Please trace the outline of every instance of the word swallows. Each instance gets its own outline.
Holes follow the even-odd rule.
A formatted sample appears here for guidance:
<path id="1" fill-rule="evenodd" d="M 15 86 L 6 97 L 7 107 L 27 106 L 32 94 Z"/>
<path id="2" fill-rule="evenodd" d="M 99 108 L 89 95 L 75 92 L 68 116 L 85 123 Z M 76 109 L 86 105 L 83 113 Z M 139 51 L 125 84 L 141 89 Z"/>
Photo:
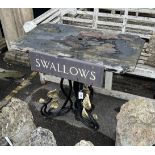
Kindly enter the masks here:
<path id="1" fill-rule="evenodd" d="M 96 72 L 91 70 L 86 69 L 79 67 L 72 66 L 68 65 L 61 64 L 57 62 L 58 63 L 54 63 L 54 62 L 42 59 L 35 59 L 36 63 L 36 67 L 39 68 L 41 67 L 45 69 L 54 71 L 55 72 L 66 74 L 68 75 L 80 77 L 85 79 L 96 80 Z"/>

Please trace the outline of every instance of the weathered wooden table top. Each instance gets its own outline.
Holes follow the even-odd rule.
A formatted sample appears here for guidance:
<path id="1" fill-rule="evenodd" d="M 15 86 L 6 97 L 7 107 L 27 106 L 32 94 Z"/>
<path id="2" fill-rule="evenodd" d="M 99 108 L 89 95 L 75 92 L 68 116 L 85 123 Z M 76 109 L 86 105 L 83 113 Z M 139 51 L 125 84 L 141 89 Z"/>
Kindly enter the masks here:
<path id="1" fill-rule="evenodd" d="M 79 61 L 82 65 L 86 64 L 95 65 L 101 67 L 105 70 L 112 70 L 115 72 L 122 72 L 133 71 L 135 67 L 139 57 L 144 44 L 144 40 L 143 40 L 138 36 L 134 36 L 126 34 L 110 34 L 106 32 L 97 31 L 97 30 L 82 28 L 76 27 L 69 25 L 57 24 L 53 24 L 47 23 L 49 24 L 42 24 L 27 34 L 12 45 L 12 49 L 23 51 L 28 51 L 33 54 L 29 57 L 36 57 L 39 53 L 40 58 L 46 55 L 48 57 L 63 58 L 60 60 L 70 60 L 78 64 Z M 30 58 L 32 65 L 33 61 L 32 58 Z"/>

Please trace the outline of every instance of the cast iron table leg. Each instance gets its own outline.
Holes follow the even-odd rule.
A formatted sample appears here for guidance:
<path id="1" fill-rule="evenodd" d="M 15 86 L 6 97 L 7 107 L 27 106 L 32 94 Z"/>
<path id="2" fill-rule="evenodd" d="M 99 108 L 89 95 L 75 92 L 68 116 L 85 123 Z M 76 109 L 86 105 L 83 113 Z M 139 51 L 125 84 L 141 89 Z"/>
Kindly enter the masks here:
<path id="1" fill-rule="evenodd" d="M 88 118 L 84 118 L 82 115 L 83 106 L 82 103 L 83 99 L 79 98 L 79 93 L 83 93 L 83 88 L 84 84 L 77 82 L 74 81 L 73 86 L 73 88 L 76 100 L 75 98 L 75 100 L 73 109 L 75 116 L 75 118 L 79 121 L 80 121 L 88 127 L 94 130 L 98 130 L 99 129 L 99 125 L 92 115 L 90 110 L 89 112 L 88 110 Z M 93 91 L 92 87 L 88 88 L 91 90 L 91 94 Z"/>
<path id="2" fill-rule="evenodd" d="M 99 126 L 97 122 L 93 117 L 91 114 L 91 111 L 88 111 L 88 118 L 84 118 L 82 115 L 83 106 L 82 104 L 83 98 L 79 98 L 79 93 L 83 93 L 83 88 L 84 84 L 77 82 L 74 81 L 73 84 L 73 88 L 75 97 L 75 101 L 74 104 L 71 98 L 72 90 L 72 82 L 71 80 L 67 80 L 69 81 L 69 93 L 65 92 L 63 84 L 64 79 L 62 78 L 60 82 L 60 87 L 62 92 L 66 98 L 65 102 L 64 102 L 62 107 L 57 111 L 56 112 L 52 111 L 52 109 L 47 110 L 47 106 L 52 100 L 53 99 L 48 99 L 50 100 L 46 102 L 41 109 L 41 113 L 45 116 L 47 117 L 50 116 L 54 117 L 59 116 L 61 116 L 67 113 L 71 110 L 73 110 L 74 114 L 75 114 L 75 118 L 79 121 L 80 121 L 88 127 L 94 130 L 98 130 L 99 128 Z M 93 88 L 91 87 L 89 87 L 91 93 L 93 94 Z M 67 105 L 69 101 L 70 105 L 68 107 Z"/>

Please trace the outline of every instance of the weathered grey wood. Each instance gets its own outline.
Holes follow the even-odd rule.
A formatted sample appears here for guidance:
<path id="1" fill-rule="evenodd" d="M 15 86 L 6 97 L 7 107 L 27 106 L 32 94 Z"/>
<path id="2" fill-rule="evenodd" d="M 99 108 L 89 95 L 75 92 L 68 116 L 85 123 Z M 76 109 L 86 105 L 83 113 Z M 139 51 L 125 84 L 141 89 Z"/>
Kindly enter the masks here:
<path id="1" fill-rule="evenodd" d="M 142 38 L 151 39 L 149 38 L 153 35 L 150 34 L 146 34 L 138 33 L 129 32 L 126 32 L 126 34 L 129 34 L 139 36 Z"/>
<path id="2" fill-rule="evenodd" d="M 39 73 L 40 80 L 41 84 L 45 84 L 46 82 L 46 81 L 45 77 L 43 73 Z"/>
<path id="3" fill-rule="evenodd" d="M 46 23 L 50 22 L 57 17 L 58 18 L 60 14 L 60 13 L 59 9 L 58 11 L 54 12 L 54 14 L 42 22 L 42 23 Z"/>
<path id="4" fill-rule="evenodd" d="M 51 8 L 51 9 L 47 11 L 33 20 L 34 21 L 30 21 L 35 25 L 37 25 L 41 23 L 45 23 L 50 22 L 56 17 L 58 18 L 52 22 L 54 22 L 55 23 L 57 19 L 57 23 L 58 22 L 62 21 L 61 20 L 60 17 L 67 13 L 70 13 L 75 14 L 76 10 L 76 8 L 74 9 L 69 8 L 71 9 L 64 8 L 66 9 L 55 8 Z"/>
<path id="5" fill-rule="evenodd" d="M 104 13 L 98 12 L 98 17 L 106 17 L 117 18 L 121 18 L 124 16 L 122 15 L 114 14 Z M 77 10 L 77 14 L 82 15 L 92 15 L 93 17 L 93 12 L 89 11 L 85 11 Z"/>
<path id="6" fill-rule="evenodd" d="M 155 73 L 155 68 L 151 66 L 145 65 L 144 64 L 137 64 L 137 68 L 143 68 L 143 69 L 153 70 L 154 72 Z M 155 74 L 154 75 L 155 75 Z"/>
<path id="7" fill-rule="evenodd" d="M 129 11 L 137 12 L 142 13 L 155 14 L 155 9 L 153 8 L 144 8 L 146 9 L 140 8 L 129 8 Z"/>
<path id="8" fill-rule="evenodd" d="M 112 84 L 113 76 L 113 72 L 106 71 L 105 74 L 105 89 L 108 90 L 112 90 Z"/>
<path id="9" fill-rule="evenodd" d="M 155 23 L 155 18 L 150 17 L 146 17 L 136 16 L 138 17 L 134 16 L 128 15 L 128 20 L 133 21 L 137 21 L 137 25 L 139 21 L 143 22 L 141 21 L 148 23 Z M 123 19 L 124 15 L 115 14 L 103 13 L 99 12 L 98 15 L 98 17 L 106 17 L 109 18 L 107 17 L 114 18 Z M 87 11 L 82 11 L 78 10 L 77 13 L 77 14 L 84 15 L 93 15 L 93 12 Z"/>
<path id="10" fill-rule="evenodd" d="M 128 11 L 134 12 L 145 13 L 151 14 L 155 14 L 155 9 L 153 8 L 143 8 L 145 9 L 141 8 L 128 8 Z M 124 11 L 124 8 L 115 8 L 116 11 Z M 105 8 L 110 10 L 113 8 Z"/>
<path id="11" fill-rule="evenodd" d="M 39 17 L 40 22 L 46 23 L 44 22 L 52 22 L 51 19 L 56 19 L 52 21 L 54 22 L 53 23 L 59 22 L 58 23 L 65 21 L 72 22 L 72 25 L 74 22 L 80 22 L 78 23 L 73 25 L 81 26 L 80 25 L 79 23 L 81 23 L 81 25 L 85 24 L 89 25 L 91 27 L 97 27 L 98 23 L 99 24 L 107 26 L 106 25 L 117 27 L 122 27 L 122 33 L 126 28 L 128 32 L 127 33 L 135 35 L 139 35 L 144 38 L 148 38 L 149 39 L 152 34 L 152 31 L 154 31 L 154 27 L 153 29 L 151 25 L 146 26 L 142 25 L 141 24 L 139 28 L 139 23 L 142 22 L 150 24 L 155 23 L 155 19 L 152 17 L 143 17 L 127 15 L 127 18 L 128 20 L 133 21 L 136 23 L 134 24 L 127 24 L 123 25 L 123 23 L 119 23 L 114 19 L 118 18 L 119 19 L 124 19 L 126 16 L 125 14 L 115 14 L 103 13 L 99 12 L 97 13 L 98 17 L 104 17 L 108 18 L 109 17 L 115 20 L 114 21 L 115 22 L 105 21 L 98 21 L 94 20 L 94 17 L 97 18 L 94 16 L 95 8 L 93 12 L 91 11 L 86 11 L 86 9 L 60 9 L 56 10 L 58 11 L 57 13 L 53 13 L 51 12 L 55 9 L 48 11 L 44 14 Z M 138 16 L 139 12 L 149 12 L 149 14 L 151 9 L 128 9 L 130 11 L 135 12 Z M 77 15 L 90 15 L 93 17 L 89 19 L 83 19 Z M 73 17 L 64 17 L 66 13 L 73 15 Z M 127 9 L 115 9 L 116 10 L 123 11 Z M 135 33 L 130 30 L 132 28 L 133 30 L 134 28 L 136 33 Z M 151 11 L 151 13 L 155 13 L 153 12 Z M 115 10 L 114 9 L 110 9 L 113 10 Z M 58 13 L 59 11 L 61 13 Z M 75 16 L 76 14 L 77 16 L 77 17 Z M 137 32 L 136 30 L 137 28 Z M 148 33 L 149 31 L 149 35 Z M 35 20 L 34 21 L 35 23 Z"/>
<path id="12" fill-rule="evenodd" d="M 0 9 L 0 11 L 1 21 L 4 33 L 8 48 L 10 47 L 9 45 L 10 41 L 15 40 L 18 38 L 18 34 L 14 18 L 13 11 L 12 9 Z"/>
<path id="13" fill-rule="evenodd" d="M 126 27 L 137 29 L 148 30 L 152 30 L 153 32 L 155 28 L 154 27 L 146 26 L 139 25 L 127 24 Z"/>
<path id="14" fill-rule="evenodd" d="M 98 8 L 94 8 L 93 21 L 93 23 L 92 28 L 97 29 L 97 25 L 98 17 L 98 13 L 99 9 Z"/>
<path id="15" fill-rule="evenodd" d="M 133 21 L 137 21 L 137 25 L 139 21 L 140 22 L 151 23 L 155 23 L 155 18 L 148 17 L 144 17 L 136 16 L 138 17 L 128 15 L 128 20 Z"/>
<path id="16" fill-rule="evenodd" d="M 34 19 L 33 10 L 30 8 L 17 8 L 19 9 L 22 21 L 22 23 L 26 23 L 24 22 Z"/>
<path id="17" fill-rule="evenodd" d="M 97 21 L 97 24 L 103 25 L 114 26 L 122 27 L 122 23 L 117 23 L 106 21 Z"/>
<path id="18" fill-rule="evenodd" d="M 103 29 L 98 28 L 97 30 L 100 30 L 102 32 L 112 33 L 114 34 L 118 34 L 122 31 L 116 30 L 112 30 L 101 28 Z"/>
<path id="19" fill-rule="evenodd" d="M 38 25 L 38 24 L 43 22 L 43 21 L 49 17 L 54 13 L 60 10 L 57 8 L 53 8 L 49 10 L 44 13 L 33 20 L 34 23 Z"/>
<path id="20" fill-rule="evenodd" d="M 142 97 L 140 96 L 127 93 L 114 90 L 109 90 L 98 88 L 94 88 L 94 91 L 98 93 L 103 94 L 107 96 L 111 96 L 121 99 L 127 100 L 131 100 L 137 98 L 145 99 L 143 98 L 147 99 L 144 97 Z M 154 99 L 146 98 L 149 100 L 154 102 Z"/>
<path id="21" fill-rule="evenodd" d="M 144 97 L 139 97 L 141 96 L 131 94 L 118 91 L 112 90 L 103 89 L 103 88 L 94 87 L 94 91 L 97 93 L 103 94 L 108 96 L 112 96 L 121 99 L 119 98 L 126 100 L 130 100 L 136 98 L 142 98 Z M 50 81 L 55 83 L 59 83 L 60 82 L 60 78 L 58 77 L 48 75 L 44 75 L 45 81 Z M 67 85 L 69 84 L 65 81 L 64 84 Z M 151 99 L 147 98 L 150 100 L 153 100 Z"/>
<path id="22" fill-rule="evenodd" d="M 20 8 L 15 9 L 11 9 L 7 8 L 9 9 L 0 9 L 0 13 L 1 21 L 5 37 L 7 44 L 9 50 L 10 48 L 10 43 L 11 41 L 15 41 L 18 37 L 23 36 L 24 32 L 23 27 L 22 27 L 25 22 L 29 20 L 32 20 L 33 18 L 32 9 L 18 9 Z"/>
<path id="23" fill-rule="evenodd" d="M 141 52 L 141 56 L 149 57 L 153 54 L 150 53 L 147 53 Z"/>
<path id="24" fill-rule="evenodd" d="M 128 9 L 118 9 L 120 12 L 120 10 L 125 11 L 125 14 L 123 15 L 104 13 L 99 12 L 98 15 L 98 17 L 112 18 L 112 20 L 110 21 L 105 21 L 107 20 L 102 21 L 98 21 L 101 22 L 96 24 L 96 25 L 98 24 L 105 25 L 109 25 L 113 27 L 117 26 L 121 26 L 122 27 L 122 31 L 123 33 L 125 29 L 127 29 L 129 34 L 137 35 L 139 35 L 144 38 L 150 38 L 154 30 L 154 26 L 153 28 L 150 24 L 155 23 L 155 19 L 152 16 L 148 17 L 142 17 L 136 16 L 126 15 L 126 10 Z M 94 12 L 90 11 L 85 11 L 77 10 L 77 14 L 85 16 L 86 15 L 90 15 L 93 17 L 89 19 L 91 20 L 93 19 Z M 125 23 L 120 23 L 116 21 L 117 17 L 119 19 L 126 19 L 122 21 Z M 126 25 L 127 21 L 132 21 L 135 23 L 133 24 L 127 24 Z M 132 30 L 131 32 L 130 28 L 135 29 L 135 32 L 137 33 L 132 33 Z M 138 15 L 139 13 L 136 9 L 134 12 Z M 140 22 L 143 23 L 148 24 L 147 26 L 145 25 L 140 24 Z M 144 8 L 145 12 L 149 10 L 145 9 Z M 80 21 L 78 18 L 78 21 L 82 22 L 84 21 Z M 146 33 L 148 33 L 149 31 L 150 35 Z M 112 8 L 111 10 L 113 10 Z M 128 10 L 130 10 L 129 8 Z M 131 11 L 133 11 L 132 9 Z"/>
<path id="25" fill-rule="evenodd" d="M 50 22 L 51 23 L 56 24 L 54 23 L 59 23 L 60 19 L 60 17 L 57 18 Z"/>
<path id="26" fill-rule="evenodd" d="M 64 16 L 64 15 L 69 13 L 70 14 L 75 15 L 77 10 L 76 8 L 59 8 L 60 11 L 62 16 Z"/>
<path id="27" fill-rule="evenodd" d="M 28 9 L 24 8 L 20 9 L 21 8 L 15 8 L 17 9 L 12 9 L 15 22 L 15 27 L 16 25 L 18 37 L 23 36 L 25 34 L 23 28 L 23 26 L 25 22 L 33 19 L 33 14 L 32 9 Z"/>
<path id="28" fill-rule="evenodd" d="M 54 23 L 59 22 L 64 20 L 69 22 L 80 22 L 81 24 L 85 23 L 86 24 L 90 24 L 90 27 L 94 25 L 97 27 L 97 24 L 109 25 L 112 26 L 121 26 L 123 29 L 126 28 L 126 23 L 124 27 L 115 20 L 115 22 L 107 23 L 106 22 L 108 21 L 103 21 L 103 23 L 97 23 L 93 21 L 94 16 L 94 12 L 90 11 L 85 11 L 88 9 L 57 9 L 62 13 L 58 14 L 59 13 L 55 14 L 50 13 L 55 9 L 51 10 L 37 18 L 36 21 L 37 19 L 41 20 L 38 22 L 44 22 L 44 19 L 47 18 L 46 21 L 50 21 L 50 17 L 52 19 L 57 16 L 56 20 L 53 21 Z M 148 26 L 140 25 L 140 27 L 138 27 L 140 22 L 142 22 L 150 24 L 155 23 L 155 18 L 151 17 L 153 16 L 147 17 L 133 16 L 129 15 L 127 16 L 128 20 L 136 22 L 135 24 L 127 24 L 128 28 L 127 26 L 128 31 L 127 33 L 135 35 L 139 35 L 144 38 L 148 38 L 149 39 L 152 34 L 152 32 L 149 32 L 151 34 L 148 34 L 148 30 L 149 31 L 154 31 L 154 30 L 149 24 Z M 125 19 L 123 18 L 127 15 L 118 14 L 110 13 L 112 14 L 98 12 L 98 17 L 108 17 L 112 18 Z M 128 11 L 131 11 L 136 13 L 137 16 L 140 13 L 148 13 L 153 15 L 155 12 L 155 10 L 153 9 L 139 9 L 129 8 Z M 66 15 L 68 13 L 73 15 L 77 14 L 77 15 L 81 14 L 82 15 L 92 15 L 92 18 L 90 19 L 82 19 L 77 16 L 75 19 L 75 15 L 74 17 L 64 17 L 65 13 Z M 115 8 L 115 9 L 116 10 L 120 11 L 124 11 L 127 9 L 121 8 Z M 130 28 L 137 29 L 136 33 L 133 32 L 128 29 Z M 109 8 L 109 10 L 113 11 L 114 9 L 112 9 Z M 142 31 L 142 30 L 146 30 L 147 31 Z M 35 20 L 34 21 L 35 23 Z"/>
<path id="29" fill-rule="evenodd" d="M 148 58 L 149 57 L 141 56 L 140 56 L 139 60 L 141 60 L 146 61 Z"/>
<path id="30" fill-rule="evenodd" d="M 112 9 L 111 13 L 114 14 L 115 14 L 116 10 L 115 12 L 115 9 Z"/>
<path id="31" fill-rule="evenodd" d="M 126 29 L 127 22 L 128 14 L 128 9 L 126 7 L 125 12 L 123 18 L 122 31 L 122 33 L 125 33 Z"/>
<path id="32" fill-rule="evenodd" d="M 139 58 L 138 63 L 139 64 L 144 64 L 144 60 L 140 60 Z"/>
<path id="33" fill-rule="evenodd" d="M 62 20 L 63 20 L 76 22 L 89 23 L 91 23 L 92 25 L 93 20 L 87 19 L 76 18 L 68 17 L 64 17 L 63 15 Z"/>
<path id="34" fill-rule="evenodd" d="M 9 51 L 5 52 L 4 61 L 5 61 L 15 64 L 26 66 L 30 67 L 30 61 L 29 63 L 28 53 L 19 51 L 14 51 L 16 50 L 12 51 Z"/>
<path id="35" fill-rule="evenodd" d="M 136 75 L 144 77 L 152 78 L 155 79 L 155 68 L 153 67 L 148 66 L 143 64 L 138 64 L 135 69 L 134 72 L 129 72 L 128 74 Z"/>

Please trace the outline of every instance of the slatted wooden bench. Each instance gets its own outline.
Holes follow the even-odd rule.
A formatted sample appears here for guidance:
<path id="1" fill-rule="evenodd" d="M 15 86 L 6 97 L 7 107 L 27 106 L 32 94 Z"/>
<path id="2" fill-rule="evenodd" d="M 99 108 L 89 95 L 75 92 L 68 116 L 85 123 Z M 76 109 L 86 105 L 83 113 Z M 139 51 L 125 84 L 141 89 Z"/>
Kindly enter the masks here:
<path id="1" fill-rule="evenodd" d="M 130 9 L 117 8 L 113 9 L 109 8 L 103 9 L 105 8 L 83 9 L 85 8 L 79 9 L 74 8 L 72 9 L 66 9 L 52 8 L 43 14 L 32 21 L 30 21 L 24 24 L 25 33 L 30 31 L 38 25 L 44 23 L 59 23 L 72 25 L 82 27 L 86 27 L 103 31 L 110 32 L 118 34 L 119 33 L 124 33 L 128 34 L 137 35 L 146 40 L 143 51 L 141 52 L 141 56 L 140 56 L 135 69 L 134 72 L 130 72 L 127 74 L 131 74 L 145 77 L 154 78 L 155 78 L 155 68 L 147 65 L 145 63 L 149 57 L 151 57 L 154 52 L 155 54 L 155 49 L 149 50 L 149 46 L 150 38 L 154 37 L 155 25 L 155 9 L 138 9 L 134 8 Z M 130 98 L 134 97 L 129 95 L 123 94 L 122 95 L 118 92 L 114 92 L 111 90 L 112 86 L 112 81 L 113 73 L 111 72 L 106 72 L 106 76 L 105 78 L 106 82 L 105 89 L 106 91 L 102 90 L 98 90 L 101 92 L 105 94 L 111 95 L 114 94 L 113 96 L 124 98 Z M 57 81 L 56 79 L 50 76 L 46 75 L 40 74 L 41 80 L 42 82 L 49 81 Z"/>

